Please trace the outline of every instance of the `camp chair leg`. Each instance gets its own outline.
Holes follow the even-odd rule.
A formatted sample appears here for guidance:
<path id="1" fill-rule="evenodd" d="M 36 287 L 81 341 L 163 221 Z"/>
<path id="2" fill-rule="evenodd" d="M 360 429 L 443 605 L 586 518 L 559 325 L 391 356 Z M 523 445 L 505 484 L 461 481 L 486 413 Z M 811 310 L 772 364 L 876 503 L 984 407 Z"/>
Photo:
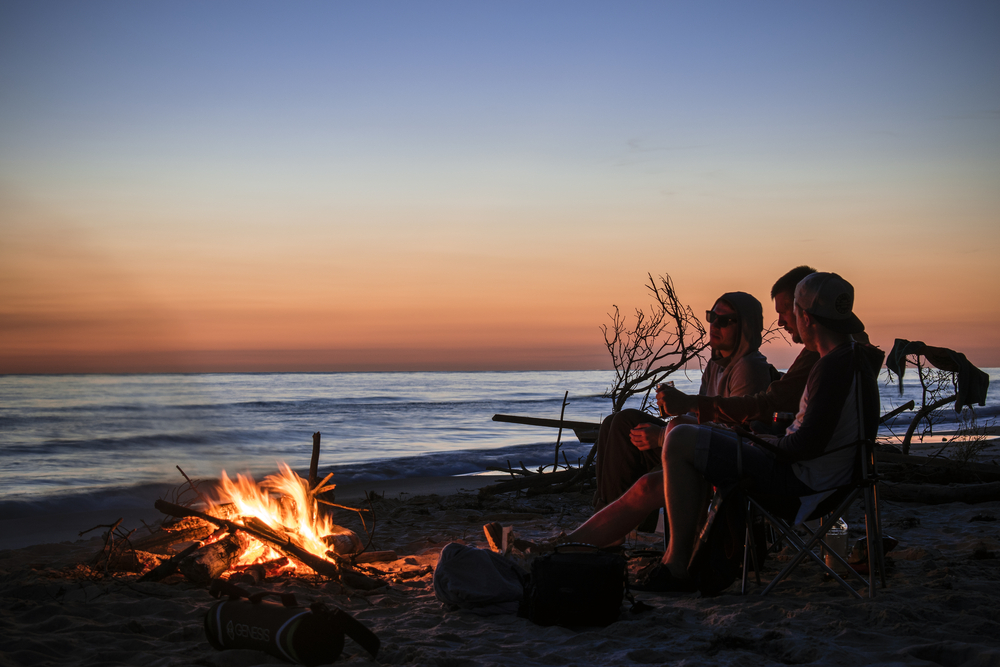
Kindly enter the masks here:
<path id="1" fill-rule="evenodd" d="M 758 562 L 758 553 L 753 528 L 755 524 L 755 519 L 754 504 L 748 500 L 746 511 L 746 527 L 743 562 L 743 568 L 741 580 L 741 594 L 745 595 L 747 591 L 748 571 L 748 564 L 752 561 L 756 582 L 758 586 L 762 585 L 760 571 L 762 563 Z M 767 544 L 766 535 L 765 537 L 765 548 Z"/>
<path id="2" fill-rule="evenodd" d="M 823 543 L 821 538 L 829 527 L 828 525 L 826 530 L 822 528 L 812 535 L 808 543 L 804 542 L 790 530 L 786 532 L 786 537 L 798 551 L 794 557 L 768 585 L 761 593 L 762 597 L 768 593 L 808 556 L 855 597 L 861 600 L 862 596 L 836 572 L 829 567 L 820 556 L 813 552 L 812 548 Z M 863 583 L 868 584 L 861 575 L 850 569 L 848 571 L 854 573 Z M 846 561 L 841 560 L 846 566 Z"/>
<path id="3" fill-rule="evenodd" d="M 816 531 L 806 528 L 810 535 L 809 541 L 805 542 L 792 530 L 788 523 L 773 515 L 751 498 L 750 502 L 753 509 L 761 513 L 798 552 L 772 580 L 760 594 L 765 596 L 808 556 L 826 572 L 858 599 L 863 597 L 835 571 L 827 565 L 821 557 L 811 550 L 816 546 L 821 546 L 827 549 L 845 568 L 850 574 L 871 591 L 871 584 L 862 575 L 849 566 L 843 557 L 829 549 L 823 538 L 834 523 L 828 521 Z M 832 514 L 834 516 L 842 516 L 860 493 L 860 489 L 844 499 Z"/>
<path id="4" fill-rule="evenodd" d="M 741 594 L 746 594 L 747 589 L 748 571 L 748 566 L 752 560 L 757 585 L 761 586 L 761 579 L 760 574 L 761 564 L 758 560 L 758 556 L 755 538 L 753 534 L 754 517 L 753 514 L 752 504 L 748 502 L 747 513 L 743 561 L 743 567 L 741 581 Z"/>
<path id="5" fill-rule="evenodd" d="M 752 538 L 749 521 L 748 521 L 746 529 L 745 545 L 743 559 L 743 567 L 741 577 L 741 596 L 746 594 L 748 574 L 748 567 L 751 553 L 753 553 Z"/>
<path id="6" fill-rule="evenodd" d="M 881 527 L 877 509 L 877 492 L 873 485 L 865 489 L 865 512 L 869 574 L 870 585 L 869 590 L 869 597 L 876 597 L 874 581 L 875 574 L 877 569 L 882 588 L 886 587 L 886 571 Z"/>

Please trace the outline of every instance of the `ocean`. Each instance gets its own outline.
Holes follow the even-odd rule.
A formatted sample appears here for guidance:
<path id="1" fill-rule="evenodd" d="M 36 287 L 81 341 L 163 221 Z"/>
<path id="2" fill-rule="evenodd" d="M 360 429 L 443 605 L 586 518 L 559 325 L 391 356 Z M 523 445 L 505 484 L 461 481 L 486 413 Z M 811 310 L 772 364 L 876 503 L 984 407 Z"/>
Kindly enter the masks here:
<path id="1" fill-rule="evenodd" d="M 184 482 L 178 467 L 194 479 L 216 478 L 221 473 L 250 473 L 259 479 L 284 462 L 305 476 L 312 452 L 312 433 L 321 432 L 320 473 L 334 472 L 334 482 L 473 473 L 506 465 L 534 467 L 552 463 L 557 430 L 491 421 L 496 412 L 558 419 L 565 391 L 569 392 L 565 419 L 598 422 L 610 412 L 610 399 L 602 397 L 613 377 L 610 371 L 538 372 L 452 372 L 81 375 L 0 375 L 0 517 L 11 518 L 70 509 L 80 510 L 147 502 L 150 494 L 163 493 Z M 881 386 L 883 413 L 920 394 L 915 371 L 909 371 L 902 398 L 893 383 Z M 573 464 L 585 458 L 592 445 L 580 443 L 571 430 L 563 430 L 562 451 Z M 678 389 L 696 394 L 701 375 L 696 371 L 672 376 Z M 980 423 L 992 423 L 1000 412 L 1000 399 L 994 394 L 977 413 Z M 955 411 L 945 410 L 945 422 L 935 427 L 939 433 L 956 428 Z M 897 434 L 904 432 L 909 418 L 905 414 L 891 427 Z M 1000 369 L 986 369 L 993 379 L 1000 377 Z"/>

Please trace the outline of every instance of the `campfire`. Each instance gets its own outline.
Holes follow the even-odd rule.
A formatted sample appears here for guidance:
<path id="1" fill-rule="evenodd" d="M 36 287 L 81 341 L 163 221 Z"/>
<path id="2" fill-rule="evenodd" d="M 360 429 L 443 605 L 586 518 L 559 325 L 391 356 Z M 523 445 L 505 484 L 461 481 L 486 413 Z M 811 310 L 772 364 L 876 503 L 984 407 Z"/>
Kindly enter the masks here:
<path id="1" fill-rule="evenodd" d="M 340 507 L 329 500 L 335 484 L 328 484 L 332 473 L 318 483 L 303 479 L 282 462 L 278 471 L 258 483 L 250 476 L 238 475 L 233 480 L 223 471 L 212 496 L 200 492 L 195 483 L 188 479 L 188 490 L 197 494 L 197 503 L 179 504 L 158 499 L 154 506 L 172 519 L 152 534 L 132 543 L 133 568 L 120 567 L 126 553 L 108 544 L 103 552 L 105 563 L 117 561 L 116 569 L 145 570 L 145 566 L 133 555 L 137 552 L 147 552 L 168 557 L 143 575 L 141 580 L 160 580 L 178 571 L 193 583 L 206 584 L 219 577 L 253 585 L 284 573 L 324 576 L 358 588 L 371 588 L 382 584 L 355 570 L 355 562 L 377 560 L 377 554 L 362 554 L 365 545 L 355 532 L 335 524 L 327 506 Z"/>
<path id="2" fill-rule="evenodd" d="M 221 476 L 218 501 L 211 502 L 205 513 L 219 517 L 234 513 L 240 524 L 282 537 L 285 544 L 293 543 L 299 548 L 320 558 L 334 558 L 351 555 L 363 549 L 357 534 L 334 524 L 331 515 L 319 511 L 320 495 L 333 489 L 335 485 L 326 486 L 329 477 L 313 489 L 283 462 L 277 474 L 268 476 L 258 485 L 252 477 L 240 475 L 233 482 L 223 470 Z M 280 558 L 285 555 L 272 544 L 253 535 L 247 535 L 248 546 L 237 558 L 234 566 L 243 566 Z"/>

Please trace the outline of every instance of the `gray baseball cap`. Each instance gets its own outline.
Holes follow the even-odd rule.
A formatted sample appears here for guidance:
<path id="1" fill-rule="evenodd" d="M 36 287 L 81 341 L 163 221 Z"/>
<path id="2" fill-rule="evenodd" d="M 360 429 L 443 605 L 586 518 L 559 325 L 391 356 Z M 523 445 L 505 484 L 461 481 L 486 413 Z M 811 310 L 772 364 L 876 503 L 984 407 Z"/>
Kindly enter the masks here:
<path id="1" fill-rule="evenodd" d="M 836 273 L 817 272 L 806 277 L 797 284 L 794 297 L 795 304 L 814 317 L 819 322 L 828 328 L 839 333 L 852 334 L 864 331 L 864 326 L 860 319 L 853 313 L 854 289 L 852 285 Z"/>

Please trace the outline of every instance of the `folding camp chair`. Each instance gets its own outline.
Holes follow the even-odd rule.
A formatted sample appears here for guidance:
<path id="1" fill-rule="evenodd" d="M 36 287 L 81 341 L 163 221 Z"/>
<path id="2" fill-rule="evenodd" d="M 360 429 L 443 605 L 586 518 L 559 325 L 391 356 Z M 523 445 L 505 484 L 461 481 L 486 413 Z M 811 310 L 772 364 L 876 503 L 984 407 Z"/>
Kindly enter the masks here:
<path id="1" fill-rule="evenodd" d="M 743 561 L 742 594 L 747 592 L 749 567 L 752 562 L 758 584 L 760 584 L 760 563 L 758 563 L 753 524 L 757 515 L 763 516 L 778 534 L 779 539 L 787 541 L 797 550 L 796 554 L 762 591 L 760 595 L 766 595 L 806 558 L 810 558 L 835 580 L 857 598 L 863 597 L 851 584 L 825 562 L 822 556 L 812 550 L 819 545 L 868 591 L 868 597 L 875 597 L 876 589 L 871 578 L 878 572 L 882 588 L 886 586 L 882 535 L 878 508 L 877 487 L 878 478 L 873 442 L 865 440 L 858 442 L 858 469 L 853 483 L 836 488 L 806 519 L 811 521 L 823 517 L 823 524 L 815 531 L 805 523 L 801 524 L 807 535 L 804 541 L 792 527 L 799 508 L 797 503 L 789 503 L 787 499 L 759 493 L 747 493 L 748 504 L 746 542 Z M 824 539 L 829 530 L 860 496 L 864 505 L 869 578 L 867 579 L 849 565 L 843 556 L 829 546 Z"/>
<path id="2" fill-rule="evenodd" d="M 807 540 L 803 540 L 793 528 L 800 506 L 798 502 L 761 493 L 750 492 L 746 493 L 748 505 L 741 592 L 746 595 L 749 569 L 752 562 L 758 584 L 760 584 L 760 565 L 753 527 L 757 516 L 763 516 L 778 534 L 778 540 L 785 540 L 797 550 L 796 554 L 764 589 L 761 594 L 766 595 L 806 558 L 811 558 L 828 574 L 858 599 L 862 595 L 812 549 L 819 546 L 844 568 L 846 573 L 868 589 L 868 597 L 875 597 L 876 589 L 871 578 L 878 572 L 882 588 L 886 587 L 884 553 L 877 492 L 878 476 L 874 441 L 862 438 L 855 443 L 856 451 L 855 473 L 851 483 L 826 491 L 832 491 L 804 520 L 823 519 L 820 527 L 815 531 L 804 522 L 800 524 L 807 534 Z M 836 549 L 831 549 L 824 539 L 827 533 L 859 497 L 864 505 L 869 580 L 852 567 Z M 908 404 L 882 417 L 880 423 L 913 405 Z"/>

